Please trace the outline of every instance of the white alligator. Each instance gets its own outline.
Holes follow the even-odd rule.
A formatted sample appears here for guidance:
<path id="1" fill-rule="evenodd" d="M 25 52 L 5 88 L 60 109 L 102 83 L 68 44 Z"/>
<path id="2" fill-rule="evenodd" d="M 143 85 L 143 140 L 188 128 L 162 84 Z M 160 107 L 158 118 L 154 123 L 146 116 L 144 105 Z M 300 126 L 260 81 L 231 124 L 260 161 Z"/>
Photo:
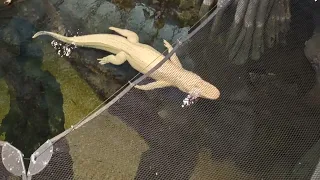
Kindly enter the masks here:
<path id="1" fill-rule="evenodd" d="M 9 5 L 10 4 L 12 0 L 5 0 L 4 3 L 5 5 Z"/>
<path id="2" fill-rule="evenodd" d="M 109 27 L 109 29 L 114 31 L 121 35 L 109 34 L 97 34 L 69 37 L 46 31 L 40 31 L 34 34 L 33 38 L 43 35 L 48 35 L 61 41 L 69 44 L 73 44 L 80 47 L 85 47 L 98 49 L 110 52 L 113 54 L 96 60 L 101 64 L 110 63 L 116 65 L 121 65 L 127 60 L 131 66 L 142 74 L 146 73 L 159 63 L 164 57 L 164 55 L 148 45 L 140 43 L 138 35 L 134 32 L 126 29 L 122 29 L 114 27 Z M 220 95 L 220 91 L 216 87 L 202 79 L 200 76 L 190 71 L 184 69 L 175 53 L 171 56 L 170 61 L 166 61 L 164 64 L 148 76 L 157 81 L 142 85 L 134 85 L 135 88 L 143 90 L 150 90 L 172 86 L 177 88 L 186 93 L 190 94 L 197 92 L 198 97 L 210 99 L 218 99 Z M 164 41 L 164 45 L 170 53 L 173 48 L 165 39 Z"/>

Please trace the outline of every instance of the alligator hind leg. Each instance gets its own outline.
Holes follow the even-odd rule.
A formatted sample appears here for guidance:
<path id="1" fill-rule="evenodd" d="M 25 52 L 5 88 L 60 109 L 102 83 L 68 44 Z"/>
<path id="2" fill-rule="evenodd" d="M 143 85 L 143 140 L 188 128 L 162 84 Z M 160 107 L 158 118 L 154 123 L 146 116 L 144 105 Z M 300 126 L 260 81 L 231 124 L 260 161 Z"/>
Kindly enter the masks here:
<path id="1" fill-rule="evenodd" d="M 127 38 L 128 40 L 129 41 L 133 43 L 137 43 L 139 42 L 139 38 L 137 34 L 134 32 L 126 29 L 122 29 L 114 27 L 109 27 L 109 29 L 114 31 Z"/>
<path id="2" fill-rule="evenodd" d="M 109 55 L 105 57 L 97 59 L 99 62 L 99 63 L 103 65 L 103 64 L 110 63 L 115 65 L 119 65 L 123 64 L 126 60 L 127 58 L 127 54 L 124 52 L 119 52 L 118 54 L 114 55 Z"/>
<path id="3" fill-rule="evenodd" d="M 181 64 L 179 59 L 176 54 L 175 52 L 170 58 L 171 61 L 178 66 L 182 68 L 182 64 Z M 173 48 L 170 43 L 165 40 L 162 42 L 164 42 L 164 46 L 167 48 L 169 53 L 173 50 Z"/>

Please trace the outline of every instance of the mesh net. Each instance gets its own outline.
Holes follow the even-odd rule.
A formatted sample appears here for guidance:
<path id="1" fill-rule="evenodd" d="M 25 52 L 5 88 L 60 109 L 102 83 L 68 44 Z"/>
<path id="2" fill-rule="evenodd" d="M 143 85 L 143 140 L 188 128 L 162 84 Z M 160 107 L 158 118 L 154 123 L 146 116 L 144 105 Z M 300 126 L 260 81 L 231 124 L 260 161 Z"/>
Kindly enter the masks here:
<path id="1" fill-rule="evenodd" d="M 73 176 L 73 169 L 72 171 L 73 162 L 72 158 L 70 154 L 70 150 L 68 142 L 65 138 L 61 138 L 60 140 L 53 145 L 53 155 L 49 162 L 44 169 L 40 173 L 33 176 L 32 175 L 32 180 L 58 180 L 62 179 L 67 180 L 71 180 Z"/>
<path id="2" fill-rule="evenodd" d="M 0 179 L 3 180 L 8 180 L 6 179 L 10 180 L 8 179 L 13 180 L 21 180 L 21 178 L 14 175 L 7 170 L 3 163 L 0 163 Z M 0 156 L 2 159 L 2 145 L 0 145 Z"/>
<path id="3" fill-rule="evenodd" d="M 207 81 L 219 88 L 221 95 L 218 100 L 199 99 L 193 106 L 182 107 L 182 101 L 188 95 L 173 87 L 144 91 L 133 88 L 100 114 L 87 123 L 55 142 L 53 156 L 44 170 L 32 177 L 32 179 L 175 179 L 306 179 L 311 178 L 319 159 L 318 143 L 320 135 L 320 112 L 319 105 L 320 99 L 313 95 L 317 90 L 318 85 L 315 72 L 304 54 L 304 42 L 309 39 L 313 29 L 312 21 L 298 4 L 293 4 L 290 30 L 286 36 L 286 45 L 278 44 L 271 48 L 266 48 L 260 59 L 255 61 L 249 59 L 245 64 L 237 65 L 228 57 L 223 36 L 232 26 L 230 17 L 224 17 L 220 32 L 212 39 L 211 30 L 215 18 L 208 20 L 200 30 L 196 30 L 194 35 L 179 45 L 176 53 L 185 68 L 197 74 Z M 146 84 L 154 81 L 151 78 L 146 78 L 138 84 Z M 234 14 L 235 8 L 228 8 L 224 14 Z"/>

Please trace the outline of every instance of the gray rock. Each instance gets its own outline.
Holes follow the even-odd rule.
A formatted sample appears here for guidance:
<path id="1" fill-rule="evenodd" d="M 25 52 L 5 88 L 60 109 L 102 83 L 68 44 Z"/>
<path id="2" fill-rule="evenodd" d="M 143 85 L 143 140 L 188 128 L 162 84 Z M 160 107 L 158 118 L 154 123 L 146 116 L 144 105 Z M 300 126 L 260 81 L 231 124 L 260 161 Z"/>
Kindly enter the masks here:
<path id="1" fill-rule="evenodd" d="M 98 9 L 97 8 L 96 15 L 103 17 L 106 17 L 108 20 L 118 22 L 120 21 L 121 15 L 119 8 L 115 5 L 109 2 L 107 2 L 103 3 Z"/>
<path id="2" fill-rule="evenodd" d="M 59 6 L 60 10 L 64 12 L 65 13 L 67 13 L 72 16 L 79 19 L 86 19 L 94 9 L 97 9 L 99 5 L 99 0 L 88 0 L 82 1 L 70 0 L 68 1 L 64 1 L 64 3 Z"/>
<path id="3" fill-rule="evenodd" d="M 161 52 L 164 52 L 166 49 L 163 44 L 163 40 L 165 39 L 166 40 L 170 43 L 174 35 L 174 33 L 176 26 L 169 24 L 165 24 L 158 32 L 158 34 L 152 45 L 154 48 Z"/>
<path id="4" fill-rule="evenodd" d="M 44 6 L 44 5 L 43 1 L 35 0 L 29 0 L 22 3 L 20 3 L 18 7 L 17 5 L 18 12 L 17 13 L 17 17 L 24 18 L 22 19 L 26 19 L 31 23 L 35 23 L 45 16 L 46 14 L 46 9 Z"/>
<path id="5" fill-rule="evenodd" d="M 152 13 L 151 12 L 146 6 L 142 5 L 137 5 L 136 7 L 131 10 L 128 16 L 127 23 L 126 21 L 126 26 L 125 28 L 129 29 L 136 32 L 140 32 L 144 25 L 146 20 L 145 13 L 146 12 Z"/>
<path id="6" fill-rule="evenodd" d="M 110 33 L 108 27 L 112 26 L 129 29 L 137 33 L 140 39 L 140 42 L 145 43 L 150 43 L 155 35 L 156 37 L 157 30 L 154 26 L 154 19 L 151 17 L 154 13 L 154 9 L 147 7 L 143 5 L 139 4 L 133 9 L 128 13 L 120 9 L 115 5 L 109 2 L 105 2 L 98 8 L 95 14 L 89 18 L 88 23 L 88 28 L 90 32 L 95 33 L 99 32 L 102 33 Z M 124 22 L 123 19 L 127 19 Z"/>
<path id="7" fill-rule="evenodd" d="M 166 24 L 159 30 L 157 38 L 155 40 L 152 45 L 159 51 L 163 51 L 167 49 L 163 46 L 163 38 L 172 44 L 176 43 L 177 39 L 188 34 L 189 27 L 180 28 L 176 25 L 168 24 Z"/>
<path id="8" fill-rule="evenodd" d="M 142 24 L 141 28 L 137 31 L 139 36 L 140 40 L 141 43 L 145 43 L 150 44 L 156 36 L 158 30 L 157 29 L 155 26 L 155 21 L 153 17 L 153 16 L 155 13 L 155 9 L 148 7 L 142 4 L 140 4 L 135 7 L 139 7 L 143 12 L 145 20 L 144 22 L 140 22 L 140 24 Z"/>
<path id="9" fill-rule="evenodd" d="M 150 45 L 158 51 L 161 52 L 161 53 L 165 51 L 166 49 L 163 44 L 163 39 L 159 39 L 158 37 L 153 41 L 154 42 Z"/>
<path id="10" fill-rule="evenodd" d="M 144 7 L 142 6 L 136 6 L 134 9 L 133 8 L 129 14 L 129 18 L 127 20 L 126 28 L 132 30 L 136 32 L 139 32 L 142 28 L 146 19 L 144 15 Z"/>
<path id="11" fill-rule="evenodd" d="M 161 39 L 166 39 L 167 41 L 171 41 L 177 28 L 177 26 L 169 24 L 165 24 L 159 31 L 159 36 L 157 36 Z"/>
<path id="12" fill-rule="evenodd" d="M 163 39 L 166 39 L 169 43 L 175 42 L 179 38 L 188 34 L 189 27 L 180 28 L 174 24 L 166 24 L 160 29 L 156 29 L 155 24 L 154 15 L 156 10 L 143 4 L 137 3 L 135 7 L 128 12 L 120 9 L 114 4 L 110 2 L 106 1 L 102 2 L 98 0 L 79 1 L 73 0 L 69 0 L 60 5 L 59 7 L 62 14 L 68 14 L 69 17 L 86 20 L 85 28 L 88 33 L 108 33 L 112 32 L 108 28 L 112 26 L 129 29 L 137 33 L 139 37 L 141 43 L 149 44 L 159 51 L 163 53 L 166 49 L 163 44 Z M 192 69 L 194 65 L 191 59 L 182 59 L 182 63 L 188 67 Z"/>
<path id="13" fill-rule="evenodd" d="M 1 35 L 3 40 L 6 44 L 15 46 L 19 46 L 21 41 L 20 38 L 19 34 L 16 30 L 9 27 L 7 27 L 2 31 Z"/>
<path id="14" fill-rule="evenodd" d="M 122 23 L 121 18 L 122 20 L 122 14 L 118 7 L 115 5 L 109 2 L 105 2 L 98 8 L 95 15 L 91 16 L 88 20 L 88 26 L 90 26 L 88 29 L 93 33 L 107 33 L 109 32 L 108 27 L 113 26 L 120 27 Z"/>
<path id="15" fill-rule="evenodd" d="M 142 29 L 139 33 L 138 36 L 139 34 L 140 42 L 143 43 L 151 43 L 152 40 L 156 37 L 157 31 L 157 30 L 154 25 L 154 19 L 149 19 L 147 20 L 146 20 Z"/>
<path id="16" fill-rule="evenodd" d="M 180 28 L 175 31 L 174 34 L 173 39 L 172 37 L 172 42 L 176 42 L 177 40 L 178 39 L 182 37 L 183 38 L 185 38 L 188 34 L 189 29 L 190 31 L 190 27 L 183 27 L 185 28 Z"/>

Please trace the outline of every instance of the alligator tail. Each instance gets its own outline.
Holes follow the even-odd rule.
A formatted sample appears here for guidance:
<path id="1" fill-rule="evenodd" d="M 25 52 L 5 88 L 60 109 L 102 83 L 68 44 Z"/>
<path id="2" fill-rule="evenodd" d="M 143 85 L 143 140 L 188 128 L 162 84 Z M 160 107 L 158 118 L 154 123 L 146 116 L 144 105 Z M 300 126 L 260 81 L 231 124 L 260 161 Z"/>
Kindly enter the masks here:
<path id="1" fill-rule="evenodd" d="M 56 33 L 45 31 L 41 31 L 37 32 L 36 34 L 34 34 L 32 38 L 35 38 L 39 36 L 46 35 L 50 36 L 57 39 L 58 40 L 69 44 L 80 45 L 81 45 L 81 42 L 79 42 L 73 37 L 67 37 Z"/>

